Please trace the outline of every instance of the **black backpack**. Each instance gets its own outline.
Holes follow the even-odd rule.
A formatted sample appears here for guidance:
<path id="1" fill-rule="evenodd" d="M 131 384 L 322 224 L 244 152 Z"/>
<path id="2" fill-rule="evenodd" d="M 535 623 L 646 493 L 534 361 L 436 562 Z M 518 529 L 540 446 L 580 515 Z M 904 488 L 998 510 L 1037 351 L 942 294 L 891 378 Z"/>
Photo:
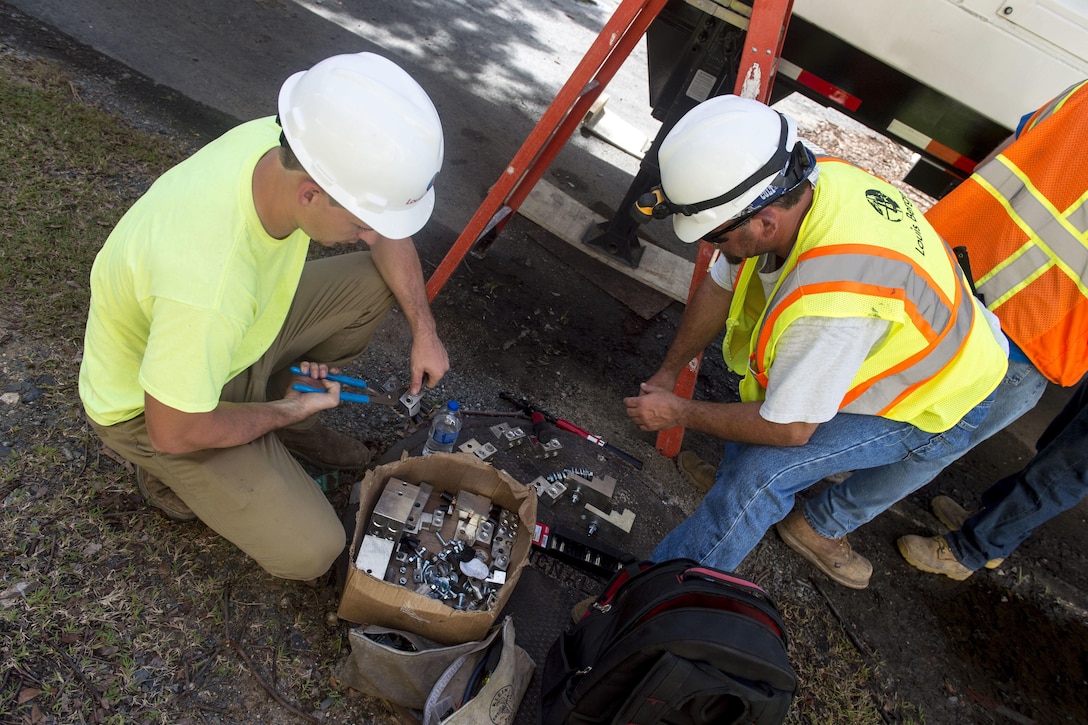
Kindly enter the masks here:
<path id="1" fill-rule="evenodd" d="M 568 629 L 549 649 L 542 677 L 540 725 L 615 725 L 776 724 L 784 722 L 796 690 L 796 677 L 788 661 L 786 632 L 779 612 L 766 593 L 756 585 L 686 558 L 656 563 L 631 564 L 616 574 L 579 623 Z"/>

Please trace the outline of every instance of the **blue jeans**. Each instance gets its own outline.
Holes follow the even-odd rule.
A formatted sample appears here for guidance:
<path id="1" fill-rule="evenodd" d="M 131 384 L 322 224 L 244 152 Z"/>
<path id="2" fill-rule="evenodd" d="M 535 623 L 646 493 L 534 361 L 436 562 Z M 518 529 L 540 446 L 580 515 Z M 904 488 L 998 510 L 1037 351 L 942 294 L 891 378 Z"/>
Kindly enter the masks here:
<path id="1" fill-rule="evenodd" d="M 905 497 L 931 481 L 946 467 L 972 448 L 998 432 L 1033 408 L 1045 390 L 1048 380 L 1030 363 L 1010 360 L 1006 375 L 993 394 L 994 400 L 988 415 L 971 433 L 967 447 L 962 449 L 948 449 L 945 456 L 917 455 L 913 453 L 894 464 L 858 471 L 842 482 L 827 489 L 811 499 L 804 505 L 804 516 L 816 532 L 828 538 L 839 538 L 860 527 Z"/>
<path id="2" fill-rule="evenodd" d="M 667 535 L 652 553 L 654 561 L 684 557 L 727 571 L 735 569 L 771 526 L 784 518 L 792 508 L 795 494 L 828 476 L 848 470 L 857 470 L 892 464 L 913 455 L 922 459 L 956 457 L 969 445 L 971 432 L 986 416 L 993 398 L 993 393 L 950 430 L 934 435 L 908 424 L 876 416 L 839 413 L 830 421 L 820 424 L 804 446 L 784 447 L 728 443 L 713 486 L 692 515 Z"/>
<path id="3" fill-rule="evenodd" d="M 1022 471 L 1000 480 L 982 494 L 983 509 L 968 519 L 961 529 L 945 536 L 950 548 L 960 563 L 971 569 L 980 569 L 988 560 L 1008 556 L 1038 526 L 1080 502 L 1088 492 L 1088 378 L 1080 384 L 1071 399 L 1044 432 L 1037 445 L 1038 453 Z"/>

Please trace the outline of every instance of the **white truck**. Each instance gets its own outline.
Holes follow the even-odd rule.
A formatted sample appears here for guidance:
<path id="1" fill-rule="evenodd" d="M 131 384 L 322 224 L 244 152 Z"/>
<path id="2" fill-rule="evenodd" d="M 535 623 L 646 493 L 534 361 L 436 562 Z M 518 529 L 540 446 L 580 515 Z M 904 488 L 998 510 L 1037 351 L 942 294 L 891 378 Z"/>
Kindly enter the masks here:
<path id="1" fill-rule="evenodd" d="M 1021 116 L 1038 108 L 1070 85 L 1088 79 L 1088 0 L 795 0 L 775 84 L 776 99 L 794 90 L 842 112 L 919 153 L 920 159 L 905 181 L 937 198 L 947 192 L 1016 127 Z"/>
<path id="2" fill-rule="evenodd" d="M 973 172 L 974 167 L 1017 128 L 1019 120 L 1073 84 L 1088 79 L 1088 0 L 793 0 L 771 96 L 772 103 L 796 92 L 841 112 L 917 153 L 917 160 L 903 181 L 939 199 Z M 660 179 L 656 152 L 665 135 L 687 110 L 709 97 L 733 92 L 745 47 L 746 30 L 754 12 L 770 12 L 762 0 L 668 0 L 646 31 L 649 95 L 654 117 L 662 124 L 619 208 L 625 211 Z M 582 241 L 638 268 L 643 250 L 637 239 L 637 224 L 622 210 L 611 219 L 588 230 Z"/>

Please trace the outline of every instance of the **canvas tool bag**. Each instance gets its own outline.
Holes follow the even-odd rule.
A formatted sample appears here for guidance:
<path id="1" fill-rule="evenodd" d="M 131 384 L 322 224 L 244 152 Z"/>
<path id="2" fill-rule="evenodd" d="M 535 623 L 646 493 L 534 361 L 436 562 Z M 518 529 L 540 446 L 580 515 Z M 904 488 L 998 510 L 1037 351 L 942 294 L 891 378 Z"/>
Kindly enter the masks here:
<path id="1" fill-rule="evenodd" d="M 542 677 L 540 725 L 654 725 L 739 724 L 776 725 L 785 721 L 798 683 L 787 658 L 786 632 L 777 607 L 759 586 L 684 558 L 657 563 L 632 564 L 616 574 L 579 623 L 569 628 L 549 650 Z"/>
<path id="2" fill-rule="evenodd" d="M 422 712 L 422 721 L 427 725 L 473 725 L 487 723 L 502 725 L 512 723 L 536 665 L 526 652 L 516 644 L 513 620 L 508 617 L 493 628 L 483 640 L 445 646 L 413 633 L 376 626 L 354 628 L 349 631 L 351 652 L 341 665 L 338 677 L 345 684 L 361 692 Z"/>

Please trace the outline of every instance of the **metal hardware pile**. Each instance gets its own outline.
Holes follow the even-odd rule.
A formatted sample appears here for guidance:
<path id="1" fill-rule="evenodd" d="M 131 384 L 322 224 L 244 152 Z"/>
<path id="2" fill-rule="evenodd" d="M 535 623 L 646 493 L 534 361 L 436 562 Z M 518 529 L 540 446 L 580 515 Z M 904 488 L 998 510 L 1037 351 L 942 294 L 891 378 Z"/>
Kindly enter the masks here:
<path id="1" fill-rule="evenodd" d="M 494 607 L 500 587 L 505 583 L 519 524 L 518 515 L 496 505 L 488 497 L 466 491 L 435 493 L 433 485 L 426 483 L 413 484 L 391 477 L 375 506 L 355 562 L 356 567 L 374 577 L 409 588 L 421 595 L 444 602 L 452 608 L 463 611 L 489 611 Z"/>

